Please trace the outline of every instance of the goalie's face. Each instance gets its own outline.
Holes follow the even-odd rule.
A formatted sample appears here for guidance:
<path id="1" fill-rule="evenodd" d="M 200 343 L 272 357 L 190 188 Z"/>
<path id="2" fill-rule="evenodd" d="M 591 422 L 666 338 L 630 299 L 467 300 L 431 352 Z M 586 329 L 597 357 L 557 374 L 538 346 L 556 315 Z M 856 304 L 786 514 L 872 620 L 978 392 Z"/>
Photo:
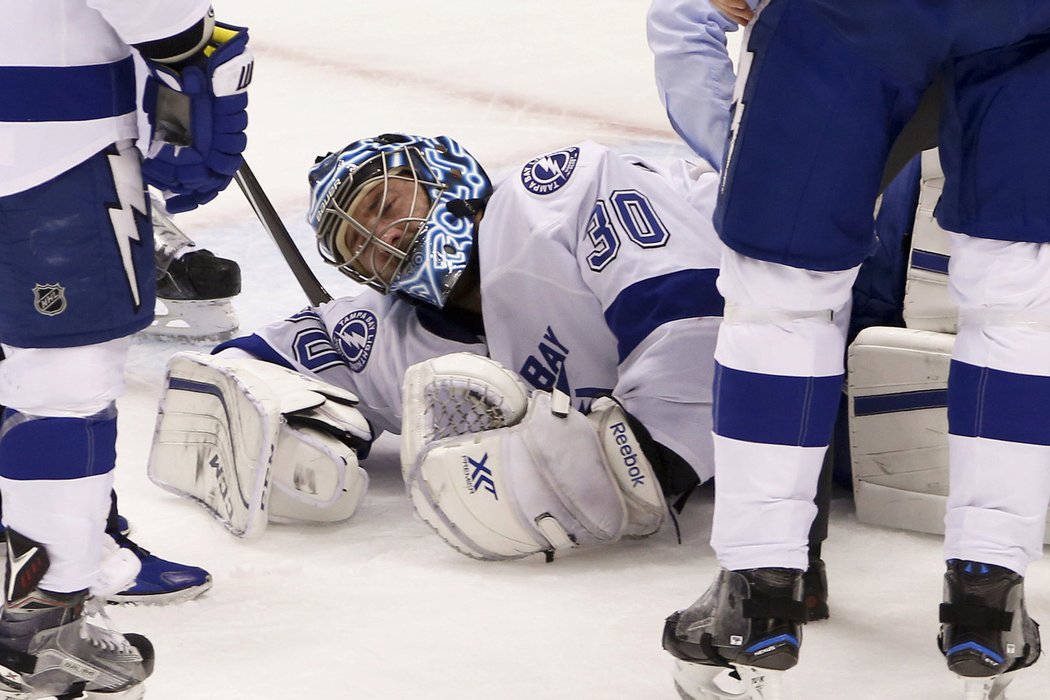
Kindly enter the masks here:
<path id="1" fill-rule="evenodd" d="M 356 187 L 344 209 L 338 213 L 340 220 L 338 226 L 331 236 L 331 251 L 335 262 L 355 279 L 386 292 L 425 222 L 431 207 L 426 192 L 410 169 L 404 168 L 381 174 L 362 183 Z"/>
<path id="2" fill-rule="evenodd" d="M 387 291 L 397 272 L 425 222 L 430 210 L 430 203 L 424 189 L 410 171 L 402 169 L 370 179 L 359 186 L 351 198 L 341 222 L 333 237 L 334 251 L 342 261 L 341 266 L 349 266 L 367 284 Z"/>

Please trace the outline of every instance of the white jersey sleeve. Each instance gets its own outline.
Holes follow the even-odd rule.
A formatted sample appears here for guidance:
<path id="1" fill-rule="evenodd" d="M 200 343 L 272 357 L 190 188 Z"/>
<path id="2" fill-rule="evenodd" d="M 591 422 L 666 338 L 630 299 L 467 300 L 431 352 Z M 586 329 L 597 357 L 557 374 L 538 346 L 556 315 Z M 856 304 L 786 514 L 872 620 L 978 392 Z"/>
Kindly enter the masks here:
<path id="1" fill-rule="evenodd" d="M 319 307 L 309 307 L 285 320 L 264 327 L 251 336 L 241 337 L 220 345 L 219 349 L 234 347 L 248 352 L 254 356 L 311 375 L 352 392 L 362 400 L 359 408 L 376 431 L 401 432 L 401 383 L 406 369 L 417 362 L 453 352 L 487 353 L 486 347 L 474 331 L 450 319 L 446 314 L 368 289 L 334 300 Z"/>
<path id="2" fill-rule="evenodd" d="M 723 305 L 715 286 L 721 247 L 711 223 L 718 177 L 711 169 L 680 162 L 666 168 L 587 142 L 536 158 L 498 184 L 481 222 L 479 236 L 483 312 L 490 355 L 540 389 L 558 388 L 569 394 L 577 407 L 586 410 L 595 396 L 614 393 L 658 441 L 687 460 L 704 479 L 712 475 L 710 435 L 714 343 Z"/>
<path id="3" fill-rule="evenodd" d="M 189 28 L 205 16 L 211 6 L 211 0 L 85 0 L 88 6 L 98 11 L 115 30 L 122 40 L 128 44 L 137 44 L 173 36 Z"/>
<path id="4" fill-rule="evenodd" d="M 692 149 L 716 169 L 720 169 L 730 121 L 730 107 L 733 97 L 735 78 L 726 43 L 726 33 L 737 30 L 737 26 L 716 10 L 705 0 L 653 0 L 647 16 L 647 34 L 650 49 L 653 55 L 657 89 L 673 128 Z"/>
<path id="5" fill-rule="evenodd" d="M 137 138 L 137 87 L 130 43 L 159 39 L 180 33 L 205 16 L 211 4 L 205 0 L 0 0 L 0 93 L 5 97 L 0 102 L 0 196 L 20 192 L 53 178 L 116 141 Z"/>

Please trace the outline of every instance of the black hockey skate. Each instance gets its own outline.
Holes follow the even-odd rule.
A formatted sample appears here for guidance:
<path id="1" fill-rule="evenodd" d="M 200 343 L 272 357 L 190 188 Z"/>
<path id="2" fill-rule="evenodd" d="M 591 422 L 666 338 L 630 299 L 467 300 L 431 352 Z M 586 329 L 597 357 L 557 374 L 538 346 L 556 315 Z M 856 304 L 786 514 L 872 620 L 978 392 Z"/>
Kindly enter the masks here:
<path id="1" fill-rule="evenodd" d="M 85 699 L 102 700 L 138 700 L 144 693 L 143 681 L 153 672 L 154 650 L 147 638 L 137 634 L 123 635 L 88 622 L 85 616 L 85 605 L 88 601 L 87 592 L 55 593 L 42 590 L 37 586 L 50 566 L 47 553 L 43 546 L 8 529 L 7 599 L 0 614 L 0 697 L 16 700 L 54 696 L 61 700 Z"/>
<path id="2" fill-rule="evenodd" d="M 828 603 L 827 580 L 825 564 L 820 558 L 810 560 L 809 565 L 803 576 L 803 602 L 806 608 L 808 622 L 813 622 L 828 619 L 830 615 Z"/>
<path id="3" fill-rule="evenodd" d="M 739 571 L 721 570 L 713 584 L 698 601 L 688 608 L 673 614 L 666 620 L 663 637 L 663 647 L 678 659 L 688 663 L 679 665 L 676 681 L 680 694 L 687 698 L 719 697 L 762 698 L 780 698 L 779 672 L 792 668 L 797 663 L 807 611 L 802 599 L 803 587 L 802 572 L 794 569 L 761 568 Z M 719 695 L 710 688 L 691 689 L 686 686 L 692 681 L 690 667 L 696 665 L 734 667 L 740 684 L 740 694 Z"/>
<path id="4" fill-rule="evenodd" d="M 230 299 L 241 292 L 241 271 L 236 261 L 218 257 L 206 249 L 194 249 L 171 261 L 164 271 L 158 270 L 156 319 L 149 332 L 153 335 L 208 340 L 220 340 L 230 337 L 238 328 L 238 320 Z"/>
<path id="5" fill-rule="evenodd" d="M 1038 659 L 1041 650 L 1038 626 L 1028 615 L 1024 604 L 1023 577 L 1007 568 L 972 561 L 950 560 L 945 574 L 944 601 L 940 607 L 941 630 L 938 641 L 950 670 L 967 680 L 967 698 L 995 698 L 1009 681 L 1003 675 L 1028 667 Z"/>
<path id="6" fill-rule="evenodd" d="M 218 340 L 230 337 L 239 325 L 230 299 L 241 292 L 241 273 L 239 265 L 235 261 L 217 256 L 205 249 L 196 247 L 191 239 L 182 232 L 164 211 L 163 204 L 154 199 L 152 203 L 152 217 L 155 251 L 154 257 L 157 276 L 157 294 L 156 319 L 146 333 L 155 336 L 207 340 Z"/>
<path id="7" fill-rule="evenodd" d="M 239 266 L 235 261 L 218 257 L 206 249 L 195 249 L 171 261 L 166 270 L 159 278 L 157 284 L 157 293 L 162 299 L 181 301 L 216 300 L 233 297 L 241 292 L 241 272 Z"/>

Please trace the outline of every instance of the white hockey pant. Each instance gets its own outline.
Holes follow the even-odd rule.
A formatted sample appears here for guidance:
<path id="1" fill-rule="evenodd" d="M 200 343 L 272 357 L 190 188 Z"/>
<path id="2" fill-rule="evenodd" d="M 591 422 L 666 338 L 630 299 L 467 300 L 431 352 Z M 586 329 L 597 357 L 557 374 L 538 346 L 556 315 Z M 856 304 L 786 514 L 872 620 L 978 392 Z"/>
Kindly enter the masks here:
<path id="1" fill-rule="evenodd" d="M 999 241 L 953 234 L 949 274 L 949 289 L 960 310 L 959 332 L 953 349 L 949 388 L 949 452 L 950 486 L 946 517 L 945 557 L 973 560 L 1007 567 L 1023 575 L 1029 562 L 1040 558 L 1050 493 L 1050 244 Z"/>
<path id="2" fill-rule="evenodd" d="M 813 502 L 840 395 L 852 285 L 858 270 L 816 272 L 755 260 L 725 249 L 718 284 L 727 304 L 715 351 L 714 442 L 716 501 L 711 541 L 722 567 L 732 570 L 761 567 L 808 568 L 808 533 L 817 509 Z"/>
<path id="3" fill-rule="evenodd" d="M 5 475 L 17 474 L 17 478 L 0 477 L 4 525 L 45 546 L 50 559 L 50 567 L 39 584 L 42 589 L 57 592 L 71 592 L 88 588 L 97 577 L 113 480 L 112 465 L 100 464 L 97 454 L 112 452 L 112 446 L 96 445 L 91 441 L 107 431 L 91 431 L 90 423 L 115 420 L 115 401 L 124 389 L 123 369 L 131 339 L 123 338 L 93 345 L 50 349 L 3 347 L 5 358 L 0 364 L 0 403 L 22 415 L 5 421 L 0 429 L 0 448 L 6 463 L 1 466 Z M 54 425 L 37 419 L 48 418 L 83 420 L 83 425 L 66 421 L 55 432 L 50 428 L 32 434 L 62 444 L 69 444 L 68 435 L 88 434 L 82 443 L 96 454 L 85 454 L 77 448 L 59 449 L 51 454 L 69 454 L 71 463 L 54 465 L 64 478 L 35 478 L 19 468 L 20 458 L 33 458 L 20 446 L 19 430 L 40 430 L 33 426 Z M 91 476 L 69 476 L 93 471 Z"/>

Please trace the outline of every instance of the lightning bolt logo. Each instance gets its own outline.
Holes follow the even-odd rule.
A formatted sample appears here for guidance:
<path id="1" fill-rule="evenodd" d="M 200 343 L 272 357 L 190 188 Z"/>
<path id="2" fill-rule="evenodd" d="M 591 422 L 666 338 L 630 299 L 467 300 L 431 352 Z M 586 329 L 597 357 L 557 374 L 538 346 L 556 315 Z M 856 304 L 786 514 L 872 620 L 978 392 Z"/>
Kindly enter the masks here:
<path id="1" fill-rule="evenodd" d="M 544 180 L 552 180 L 560 176 L 563 176 L 561 165 L 550 156 L 546 156 L 537 161 L 537 167 L 546 170 L 549 174 Z"/>
<path id="2" fill-rule="evenodd" d="M 368 344 L 368 336 L 356 329 L 348 329 L 345 335 L 348 341 L 348 345 L 359 352 Z"/>
<path id="3" fill-rule="evenodd" d="M 141 244 L 135 213 L 145 217 L 147 213 L 145 195 L 138 163 L 133 151 L 111 153 L 107 155 L 110 165 L 118 202 L 107 205 L 114 234 L 133 300 L 134 306 L 137 310 L 141 304 L 132 252 L 132 241 Z"/>

